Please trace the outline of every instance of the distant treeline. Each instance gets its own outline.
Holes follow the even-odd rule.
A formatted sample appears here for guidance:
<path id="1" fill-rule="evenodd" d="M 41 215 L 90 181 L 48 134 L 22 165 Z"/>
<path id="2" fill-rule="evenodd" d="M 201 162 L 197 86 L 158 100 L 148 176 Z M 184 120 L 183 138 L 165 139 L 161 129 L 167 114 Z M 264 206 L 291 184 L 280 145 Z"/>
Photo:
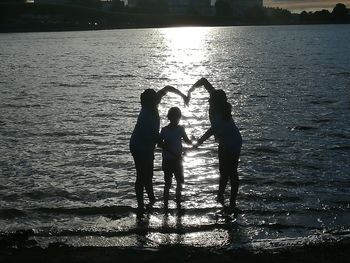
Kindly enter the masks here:
<path id="1" fill-rule="evenodd" d="M 257 7 L 248 9 L 245 14 L 244 18 L 243 18 L 245 22 L 251 22 L 255 24 L 313 24 L 336 23 L 350 23 L 350 11 L 343 3 L 339 3 L 335 5 L 332 11 L 324 10 L 312 12 L 308 12 L 304 11 L 299 14 L 292 14 L 289 10 L 277 8 Z"/>
<path id="2" fill-rule="evenodd" d="M 349 23 L 350 21 L 350 9 L 346 9 L 348 8 L 344 5 L 345 4 L 340 3 L 336 4 L 331 13 L 327 10 L 324 10 L 312 12 L 308 12 L 304 11 L 300 14 L 300 18 L 301 22 L 306 23 Z"/>
<path id="3" fill-rule="evenodd" d="M 190 13 L 186 15 L 177 15 L 165 12 L 165 7 L 159 6 L 146 5 L 146 3 L 159 3 L 158 0 L 144 0 L 140 1 L 143 5 L 132 8 L 125 7 L 123 2 L 116 0 L 112 2 L 112 11 L 105 11 L 100 7 L 101 2 L 97 0 L 68 0 L 72 4 L 66 5 L 34 4 L 25 2 L 25 0 L 7 0 L 0 0 L 0 32 L 37 31 L 72 30 L 108 29 L 117 28 L 155 27 L 178 26 L 214 26 L 237 25 L 260 25 L 293 24 L 336 23 L 350 23 L 350 16 L 349 11 L 344 4 L 338 3 L 331 12 L 324 10 L 313 12 L 303 12 L 300 14 L 293 14 L 288 10 L 277 8 L 255 7 L 247 9 L 240 17 L 231 16 L 232 12 L 228 12 L 223 0 L 218 0 L 215 7 L 216 11 L 216 15 L 210 16 L 199 15 L 194 13 Z"/>

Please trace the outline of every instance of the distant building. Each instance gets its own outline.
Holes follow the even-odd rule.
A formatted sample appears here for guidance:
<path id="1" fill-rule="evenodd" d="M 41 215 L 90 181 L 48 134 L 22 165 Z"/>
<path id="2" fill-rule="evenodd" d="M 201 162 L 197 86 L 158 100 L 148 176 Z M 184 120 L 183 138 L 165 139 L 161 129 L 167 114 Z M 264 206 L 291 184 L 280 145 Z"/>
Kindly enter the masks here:
<path id="1" fill-rule="evenodd" d="M 127 2 L 127 6 L 131 8 L 133 8 L 137 6 L 139 1 L 137 0 L 128 0 Z"/>
<path id="2" fill-rule="evenodd" d="M 101 0 L 101 10 L 106 11 L 111 11 L 112 7 L 112 0 Z"/>
<path id="3" fill-rule="evenodd" d="M 182 15 L 191 14 L 208 15 L 212 15 L 214 14 L 214 10 L 212 5 L 211 4 L 211 0 L 166 0 L 170 13 L 175 14 Z M 127 6 L 132 8 L 137 6 L 139 2 L 139 0 L 128 0 L 128 2 Z"/>
<path id="4" fill-rule="evenodd" d="M 234 16 L 243 16 L 247 10 L 253 7 L 263 7 L 263 0 L 229 0 L 232 10 Z"/>
<path id="5" fill-rule="evenodd" d="M 167 0 L 170 13 L 177 14 L 183 15 L 188 14 L 213 15 L 214 11 L 213 7 L 211 5 L 211 0 Z"/>

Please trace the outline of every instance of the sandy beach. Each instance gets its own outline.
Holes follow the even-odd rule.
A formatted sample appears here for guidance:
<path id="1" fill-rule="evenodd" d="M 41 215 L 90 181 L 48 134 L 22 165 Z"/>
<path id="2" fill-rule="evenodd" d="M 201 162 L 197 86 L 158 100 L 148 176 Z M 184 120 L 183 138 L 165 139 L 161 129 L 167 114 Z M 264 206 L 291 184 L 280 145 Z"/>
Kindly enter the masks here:
<path id="1" fill-rule="evenodd" d="M 169 246 L 158 249 L 140 249 L 126 248 L 124 249 L 111 247 L 109 248 L 83 247 L 77 248 L 65 246 L 61 244 L 53 244 L 45 249 L 39 247 L 25 248 L 0 248 L 0 262 L 67 262 L 97 262 L 101 263 L 106 262 L 200 262 L 204 263 L 209 262 L 308 262 L 327 263 L 329 262 L 336 263 L 348 262 L 350 254 L 350 243 L 342 243 L 344 244 L 320 245 L 300 248 L 278 252 L 269 252 L 253 253 L 248 251 L 242 250 L 231 251 L 214 248 L 199 248 L 179 246 Z"/>

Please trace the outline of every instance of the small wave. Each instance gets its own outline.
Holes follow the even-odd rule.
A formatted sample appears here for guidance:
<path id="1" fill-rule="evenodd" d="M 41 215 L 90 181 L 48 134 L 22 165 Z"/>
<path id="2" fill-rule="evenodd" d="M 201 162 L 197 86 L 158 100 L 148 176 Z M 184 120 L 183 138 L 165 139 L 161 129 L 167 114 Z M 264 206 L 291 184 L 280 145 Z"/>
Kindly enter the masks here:
<path id="1" fill-rule="evenodd" d="M 326 100 L 313 100 L 308 102 L 311 104 L 316 104 L 314 105 L 323 104 L 332 104 L 337 102 L 338 101 L 330 100 L 324 99 Z"/>
<path id="2" fill-rule="evenodd" d="M 39 134 L 37 134 L 41 136 L 54 137 L 60 137 L 73 136 L 77 136 L 81 135 L 81 133 L 65 131 L 66 132 L 50 132 Z"/>
<path id="3" fill-rule="evenodd" d="M 338 72 L 336 73 L 329 74 L 332 76 L 350 76 L 350 72 Z"/>
<path id="4" fill-rule="evenodd" d="M 327 123 L 331 121 L 330 119 L 316 119 L 318 120 L 313 120 L 314 123 Z"/>
<path id="5" fill-rule="evenodd" d="M 350 229 L 341 229 L 343 230 L 337 229 L 330 229 L 332 230 L 328 230 L 327 233 L 329 233 L 333 235 L 337 235 L 348 236 L 350 235 Z"/>
<path id="6" fill-rule="evenodd" d="M 62 83 L 56 83 L 54 84 L 60 87 L 83 87 L 83 85 L 81 84 L 76 84 Z"/>
<path id="7" fill-rule="evenodd" d="M 0 209 L 0 218 L 3 219 L 13 219 L 18 217 L 22 217 L 26 216 L 26 213 L 20 210 L 16 209 Z"/>
<path id="8" fill-rule="evenodd" d="M 100 99 L 95 102 L 100 103 L 106 104 L 104 103 L 119 104 L 127 104 L 128 102 L 124 100 L 117 99 L 113 99 L 103 98 L 105 99 Z"/>
<path id="9" fill-rule="evenodd" d="M 135 75 L 131 74 L 121 74 L 119 75 L 106 75 L 107 78 L 132 78 L 136 77 Z"/>
<path id="10" fill-rule="evenodd" d="M 75 119 L 71 118 L 73 119 L 62 119 L 63 122 L 68 122 L 77 123 L 81 123 L 85 121 L 82 119 Z"/>
<path id="11" fill-rule="evenodd" d="M 309 126 L 298 125 L 296 126 L 292 126 L 287 128 L 290 129 L 292 131 L 298 130 L 299 131 L 304 131 L 313 130 L 317 129 L 317 127 Z"/>
<path id="12" fill-rule="evenodd" d="M 9 130 L 7 131 L 1 131 L 1 134 L 4 136 L 19 138 L 29 138 L 35 136 L 37 136 L 37 134 L 29 132 L 24 132 L 22 133 L 18 131 Z M 13 142 L 17 142 L 17 140 L 13 138 L 12 140 Z"/>
<path id="13" fill-rule="evenodd" d="M 250 95 L 250 97 L 255 98 L 267 98 L 270 96 L 266 95 Z"/>
<path id="14" fill-rule="evenodd" d="M 1 197 L 3 201 L 16 201 L 18 199 L 19 195 L 14 193 L 10 193 L 12 194 L 8 194 L 1 196 Z"/>
<path id="15" fill-rule="evenodd" d="M 303 67 L 291 66 L 290 65 L 289 69 L 294 70 L 303 70 L 304 68 Z"/>
<path id="16" fill-rule="evenodd" d="M 263 80 L 270 83 L 278 83 L 280 80 L 276 78 L 267 78 Z"/>
<path id="17" fill-rule="evenodd" d="M 28 230 L 18 230 L 14 232 L 8 233 L 0 232 L 0 242 L 6 244 L 6 241 L 12 244 L 13 243 L 16 241 L 23 241 L 27 240 L 30 236 L 34 236 L 35 232 L 31 229 L 26 229 Z"/>
<path id="18" fill-rule="evenodd" d="M 344 151 L 344 150 L 346 151 L 350 150 L 350 145 L 341 145 L 343 146 L 338 145 L 336 146 L 334 146 L 327 149 L 331 150 L 335 150 Z"/>
<path id="19" fill-rule="evenodd" d="M 265 223 L 261 224 L 249 224 L 249 226 L 260 227 L 265 227 L 267 228 L 280 230 L 285 229 L 300 229 L 317 230 L 323 230 L 323 228 L 321 227 L 313 227 L 302 225 L 297 225 L 293 224 L 291 225 L 287 224 L 275 223 Z M 247 224 L 246 226 L 248 226 Z"/>
<path id="20" fill-rule="evenodd" d="M 144 79 L 151 80 L 159 80 L 170 81 L 170 79 L 166 77 L 147 77 Z"/>
<path id="21" fill-rule="evenodd" d="M 229 229 L 229 226 L 225 224 L 213 224 L 192 226 L 188 227 L 184 226 L 178 227 L 153 227 L 145 225 L 140 224 L 137 228 L 117 229 L 105 230 L 77 229 L 68 229 L 60 230 L 46 229 L 42 229 L 36 233 L 34 233 L 30 236 L 43 237 L 53 237 L 51 236 L 62 237 L 79 236 L 83 237 L 87 236 L 110 237 L 116 237 L 136 235 L 143 235 L 146 233 L 176 234 L 183 234 L 199 232 L 212 231 L 218 229 Z"/>
<path id="22" fill-rule="evenodd" d="M 124 78 L 132 78 L 136 77 L 135 75 L 131 74 L 95 74 L 90 76 L 92 80 L 93 79 L 100 79 L 107 78 L 111 79 Z"/>
<path id="23" fill-rule="evenodd" d="M 289 203 L 290 202 L 298 202 L 302 201 L 302 198 L 295 196 L 269 196 L 251 195 L 240 195 L 241 200 L 248 201 L 261 201 L 270 203 L 277 202 Z M 263 213 L 267 212 L 269 213 L 273 212 L 274 213 L 276 211 L 263 211 Z M 299 184 L 294 184 L 297 185 L 301 185 Z"/>
<path id="24" fill-rule="evenodd" d="M 137 213 L 137 209 L 133 207 L 129 206 L 105 206 L 103 207 L 77 207 L 73 208 L 65 207 L 45 207 L 35 208 L 31 210 L 33 211 L 51 214 L 62 214 L 85 215 L 102 215 L 106 216 L 110 218 L 120 217 L 121 215 L 126 216 Z M 184 208 L 180 210 L 176 208 L 171 208 L 167 211 L 169 215 L 180 215 L 201 216 L 206 215 L 212 213 L 216 213 L 219 209 L 216 207 L 209 207 L 205 208 Z M 153 214 L 164 214 L 164 209 L 159 207 L 154 207 L 147 212 Z"/>
<path id="25" fill-rule="evenodd" d="M 277 149 L 277 148 L 269 146 L 259 146 L 261 147 L 257 147 L 252 149 L 254 152 L 263 153 L 280 153 L 282 152 Z"/>
<path id="26" fill-rule="evenodd" d="M 92 117 L 105 118 L 110 118 L 115 116 L 115 114 L 109 113 L 97 113 L 93 115 L 92 116 Z"/>
<path id="27" fill-rule="evenodd" d="M 66 198 L 74 200 L 78 199 L 77 198 L 73 198 L 73 195 L 69 192 L 65 190 L 59 189 L 51 189 L 46 191 L 38 190 L 32 190 L 34 191 L 24 193 L 23 195 L 34 200 L 39 200 L 52 197 L 57 197 Z"/>
<path id="28" fill-rule="evenodd" d="M 350 134 L 342 133 L 330 133 L 327 135 L 338 138 L 350 139 Z"/>
<path id="29" fill-rule="evenodd" d="M 276 223 L 250 224 L 241 224 L 233 221 L 231 225 L 225 222 L 217 223 L 205 223 L 198 225 L 194 225 L 188 226 L 184 225 L 168 226 L 153 226 L 149 225 L 145 222 L 140 221 L 135 227 L 105 230 L 89 229 L 62 229 L 42 228 L 36 231 L 28 230 L 18 231 L 14 233 L 3 234 L 2 236 L 9 236 L 18 240 L 24 240 L 30 237 L 72 237 L 72 236 L 79 237 L 91 236 L 106 237 L 116 237 L 136 235 L 143 235 L 146 233 L 175 234 L 181 234 L 179 235 L 201 232 L 211 232 L 220 229 L 225 230 L 229 230 L 236 226 L 237 227 L 245 228 L 249 227 L 260 228 L 267 228 L 276 230 L 291 229 L 323 230 L 323 228 L 317 227 L 310 227 L 299 225 L 292 225 Z"/>
<path id="30" fill-rule="evenodd" d="M 85 215 L 93 215 L 114 214 L 127 214 L 132 213 L 136 211 L 136 209 L 129 206 L 112 206 L 108 207 L 91 207 L 69 208 L 60 207 L 56 208 L 45 208 L 45 207 L 33 209 L 36 211 L 53 214 L 64 214 Z"/>
<path id="31" fill-rule="evenodd" d="M 106 141 L 100 141 L 88 139 L 79 138 L 81 139 L 63 140 L 64 143 L 80 145 L 82 144 L 91 145 L 110 145 L 110 142 Z"/>
<path id="32" fill-rule="evenodd" d="M 12 104 L 4 103 L 6 104 L 1 105 L 0 108 L 19 108 L 17 109 L 22 108 L 38 108 L 45 107 L 44 105 L 40 104 L 28 104 L 24 105 Z"/>
<path id="33" fill-rule="evenodd" d="M 349 209 L 350 207 L 350 201 L 334 201 L 332 202 L 338 205 L 339 205 L 341 206 L 337 208 L 342 209 Z"/>

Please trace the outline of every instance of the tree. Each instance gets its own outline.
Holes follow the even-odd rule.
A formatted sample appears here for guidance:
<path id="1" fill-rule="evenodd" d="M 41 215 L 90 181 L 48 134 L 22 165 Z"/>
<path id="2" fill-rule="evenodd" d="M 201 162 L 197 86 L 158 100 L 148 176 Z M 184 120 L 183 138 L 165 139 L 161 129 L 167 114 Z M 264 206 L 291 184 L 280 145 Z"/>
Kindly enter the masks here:
<path id="1" fill-rule="evenodd" d="M 217 0 L 215 4 L 216 14 L 218 16 L 231 16 L 232 14 L 232 10 L 230 4 L 228 0 Z"/>
<path id="2" fill-rule="evenodd" d="M 346 20 L 348 15 L 348 11 L 345 5 L 341 3 L 337 3 L 332 12 L 332 14 L 333 18 L 337 21 L 344 21 Z"/>
<path id="3" fill-rule="evenodd" d="M 291 22 L 292 20 L 292 15 L 290 11 L 285 9 L 277 8 L 264 8 L 265 14 L 268 18 L 270 22 L 270 23 L 277 24 L 287 24 Z"/>
<path id="4" fill-rule="evenodd" d="M 150 13 L 155 14 L 164 13 L 168 12 L 168 8 L 167 1 L 163 0 L 140 0 L 137 6 L 141 13 Z"/>
<path id="5" fill-rule="evenodd" d="M 100 8 L 101 6 L 101 1 L 99 0 L 67 0 L 67 4 L 72 5 L 82 6 L 92 8 Z"/>
<path id="6" fill-rule="evenodd" d="M 329 22 L 331 19 L 331 13 L 327 10 L 320 10 L 322 11 L 317 11 L 313 13 L 313 20 L 315 20 L 317 22 Z"/>
<path id="7" fill-rule="evenodd" d="M 267 23 L 268 20 L 263 8 L 262 8 L 258 6 L 257 6 L 249 8 L 246 12 L 246 16 L 250 22 L 261 24 Z"/>
<path id="8" fill-rule="evenodd" d="M 120 11 L 124 9 L 124 2 L 120 0 L 112 0 L 112 5 L 111 7 L 112 11 Z"/>

